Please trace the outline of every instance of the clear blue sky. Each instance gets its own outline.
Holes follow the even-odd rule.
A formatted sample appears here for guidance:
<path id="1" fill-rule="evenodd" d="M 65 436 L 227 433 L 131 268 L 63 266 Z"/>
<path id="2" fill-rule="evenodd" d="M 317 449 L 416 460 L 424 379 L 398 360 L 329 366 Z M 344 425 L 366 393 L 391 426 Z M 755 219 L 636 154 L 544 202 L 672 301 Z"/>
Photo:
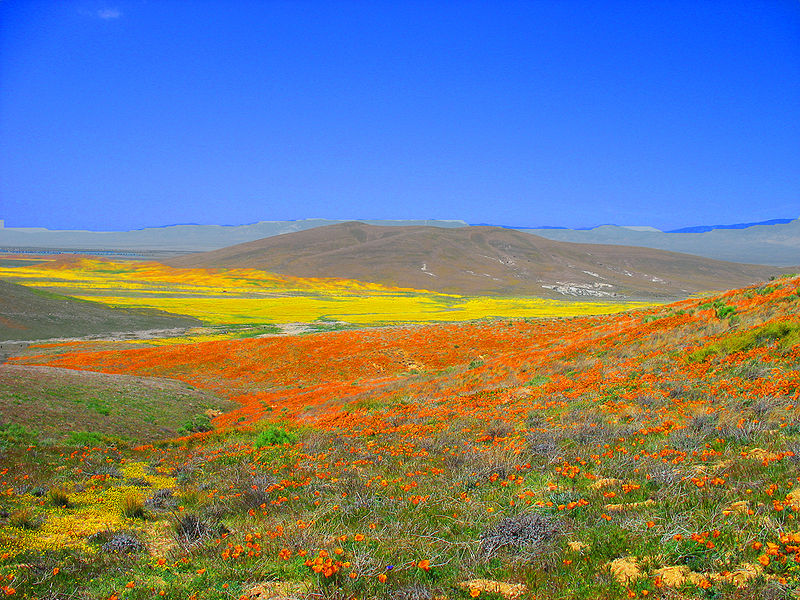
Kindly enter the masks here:
<path id="1" fill-rule="evenodd" d="M 557 225 L 580 227 L 609 223 L 671 227 L 800 217 L 800 0 L 587 1 L 469 2 L 122 0 L 118 2 L 0 0 L 0 217 L 9 226 L 103 229 L 127 229 L 187 222 L 229 224 L 304 218 L 447 218 L 519 226 Z"/>

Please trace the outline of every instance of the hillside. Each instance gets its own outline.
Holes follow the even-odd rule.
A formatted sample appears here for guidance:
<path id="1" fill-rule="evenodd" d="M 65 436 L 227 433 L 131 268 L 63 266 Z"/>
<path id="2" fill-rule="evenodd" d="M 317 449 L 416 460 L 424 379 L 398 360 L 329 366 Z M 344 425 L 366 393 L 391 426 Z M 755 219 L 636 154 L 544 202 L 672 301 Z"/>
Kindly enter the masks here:
<path id="1" fill-rule="evenodd" d="M 588 245 L 554 241 L 530 234 L 496 227 L 482 226 L 447 229 L 420 226 L 406 227 L 385 227 L 349 222 L 254 241 L 210 252 L 189 255 L 169 260 L 168 264 L 178 267 L 254 268 L 300 277 L 339 277 L 396 286 L 470 295 L 521 295 L 556 298 L 572 297 L 623 298 L 676 298 L 703 291 L 728 289 L 750 284 L 787 271 L 779 268 L 732 263 L 652 249 L 606 245 Z"/>
<path id="2" fill-rule="evenodd" d="M 800 279 L 787 277 L 759 286 L 624 314 L 563 319 L 532 319 L 332 332 L 303 336 L 210 342 L 162 347 L 93 351 L 80 344 L 34 348 L 14 366 L 61 374 L 54 367 L 179 380 L 236 402 L 238 408 L 213 420 L 217 431 L 132 450 L 115 445 L 48 447 L 32 429 L 0 425 L 0 452 L 5 444 L 0 542 L 5 552 L 0 568 L 22 598 L 64 597 L 81 588 L 80 600 L 135 599 L 323 598 L 408 599 L 531 598 L 618 600 L 631 598 L 728 600 L 796 598 L 798 590 L 800 411 Z M 7 420 L 15 425 L 12 401 Z"/>
<path id="3" fill-rule="evenodd" d="M 156 310 L 139 310 L 111 308 L 102 304 L 68 297 L 0 280 L 0 340 L 32 340 L 53 338 L 86 336 L 105 333 L 190 327 L 200 324 L 198 319 Z"/>
<path id="4" fill-rule="evenodd" d="M 210 428 L 208 415 L 236 408 L 235 403 L 171 379 L 148 378 L 32 366 L 0 364 L 0 423 L 12 422 L 16 425 L 34 430 L 42 437 L 60 442 L 71 441 L 99 443 L 101 439 L 126 440 L 140 444 L 188 433 L 190 428 Z"/>

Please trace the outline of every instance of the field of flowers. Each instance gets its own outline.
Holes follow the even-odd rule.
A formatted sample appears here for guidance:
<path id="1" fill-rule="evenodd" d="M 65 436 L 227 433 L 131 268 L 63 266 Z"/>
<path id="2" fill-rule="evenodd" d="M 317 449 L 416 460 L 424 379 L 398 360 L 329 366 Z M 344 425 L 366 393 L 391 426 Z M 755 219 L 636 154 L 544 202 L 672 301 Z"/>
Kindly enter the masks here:
<path id="1" fill-rule="evenodd" d="M 57 258 L 30 265 L 8 266 L 14 261 L 6 261 L 0 267 L 0 279 L 115 306 L 158 309 L 196 317 L 210 325 L 312 322 L 324 319 L 364 325 L 403 322 L 462 321 L 491 317 L 541 317 L 606 314 L 649 305 L 645 303 L 563 301 L 529 298 L 471 297 L 390 287 L 357 281 L 330 279 L 303 279 L 246 269 L 215 270 L 207 269 L 175 269 L 158 263 L 124 262 L 79 258 Z"/>
<path id="2" fill-rule="evenodd" d="M 100 350 L 85 344 L 33 348 L 13 363 L 176 379 L 236 401 L 238 408 L 213 418 L 214 430 L 134 448 L 119 445 L 45 446 L 6 427 L 0 483 L 0 591 L 23 598 L 131 599 L 348 598 L 444 599 L 471 598 L 797 598 L 800 576 L 800 278 L 787 278 L 706 298 L 609 315 L 396 326 L 289 336 Z"/>

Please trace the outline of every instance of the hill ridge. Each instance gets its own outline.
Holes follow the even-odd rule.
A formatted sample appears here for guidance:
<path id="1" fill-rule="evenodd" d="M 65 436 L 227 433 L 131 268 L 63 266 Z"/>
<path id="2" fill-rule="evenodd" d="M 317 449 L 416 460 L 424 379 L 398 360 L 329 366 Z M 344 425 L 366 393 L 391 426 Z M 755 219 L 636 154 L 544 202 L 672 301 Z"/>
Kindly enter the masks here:
<path id="1" fill-rule="evenodd" d="M 789 271 L 776 267 L 726 262 L 685 254 L 631 246 L 593 245 L 556 241 L 532 234 L 491 226 L 475 226 L 447 229 L 422 226 L 382 227 L 354 221 L 265 238 L 209 252 L 186 255 L 166 261 L 169 265 L 179 267 L 253 268 L 301 277 L 338 277 L 395 286 L 469 295 L 514 295 L 556 298 L 574 297 L 663 299 L 683 297 L 697 292 L 742 287 Z"/>

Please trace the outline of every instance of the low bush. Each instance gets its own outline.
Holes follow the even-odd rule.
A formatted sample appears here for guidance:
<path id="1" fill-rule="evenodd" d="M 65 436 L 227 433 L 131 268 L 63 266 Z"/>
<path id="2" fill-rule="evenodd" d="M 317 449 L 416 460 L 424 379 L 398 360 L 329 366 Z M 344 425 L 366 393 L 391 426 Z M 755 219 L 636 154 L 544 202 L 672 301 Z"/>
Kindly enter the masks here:
<path id="1" fill-rule="evenodd" d="M 285 429 L 279 426 L 269 426 L 257 434 L 253 444 L 256 449 L 271 446 L 287 444 L 293 444 L 297 442 L 297 438 L 296 434 Z"/>
<path id="2" fill-rule="evenodd" d="M 210 419 L 206 414 L 200 414 L 185 422 L 183 426 L 178 431 L 179 433 L 184 434 L 199 433 L 211 431 L 214 429 Z"/>
<path id="3" fill-rule="evenodd" d="M 31 507 L 26 507 L 15 511 L 9 516 L 9 524 L 13 527 L 32 530 L 37 528 L 41 523 L 41 519 L 37 517 L 35 513 Z"/>

